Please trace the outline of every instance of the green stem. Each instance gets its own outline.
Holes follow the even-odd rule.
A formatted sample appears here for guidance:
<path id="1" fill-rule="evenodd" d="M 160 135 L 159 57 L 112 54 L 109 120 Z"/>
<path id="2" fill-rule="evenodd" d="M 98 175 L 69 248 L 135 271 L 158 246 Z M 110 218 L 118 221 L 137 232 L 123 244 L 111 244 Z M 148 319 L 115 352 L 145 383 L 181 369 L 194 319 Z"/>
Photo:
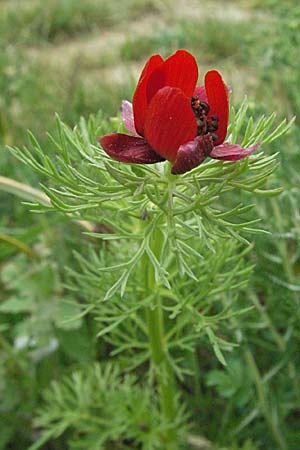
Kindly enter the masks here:
<path id="1" fill-rule="evenodd" d="M 280 351 L 284 354 L 287 349 L 287 344 L 286 342 L 277 330 L 274 325 L 265 308 L 261 304 L 257 296 L 254 292 L 249 292 L 249 297 L 261 315 L 262 319 L 264 320 L 270 331 L 273 336 L 274 340 L 278 346 Z M 298 403 L 300 404 L 300 388 L 297 375 L 297 371 L 295 365 L 293 361 L 289 361 L 288 366 L 288 370 L 290 379 L 293 384 Z"/>
<path id="2" fill-rule="evenodd" d="M 287 278 L 288 282 L 292 284 L 295 283 L 295 275 L 288 248 L 285 242 L 280 238 L 277 242 L 277 247 L 282 260 L 283 268 Z M 289 375 L 293 383 L 298 403 L 300 403 L 300 388 L 298 379 L 297 374 L 297 370 L 292 360 L 288 364 Z M 271 202 L 274 215 L 276 219 L 277 227 L 279 232 L 283 232 L 286 228 L 278 203 L 273 198 Z M 277 333 L 277 342 L 279 338 L 281 341 L 280 350 L 285 353 L 287 344 L 286 343 L 279 333 Z M 295 302 L 295 303 L 299 303 L 298 296 L 294 293 L 292 296 Z M 271 330 L 273 333 L 274 334 L 273 330 Z"/>
<path id="3" fill-rule="evenodd" d="M 295 282 L 294 272 L 289 253 L 288 249 L 285 243 L 282 239 L 278 239 L 276 242 L 277 247 L 282 260 L 283 269 L 287 277 L 288 282 L 293 283 Z M 283 223 L 283 219 L 281 213 L 278 202 L 273 199 L 271 201 L 272 210 L 276 220 L 277 227 L 279 232 L 283 232 L 286 228 L 285 224 Z"/>
<path id="4" fill-rule="evenodd" d="M 146 313 L 148 328 L 148 332 L 151 360 L 159 390 L 161 405 L 161 409 L 164 420 L 169 426 L 167 431 L 163 437 L 165 450 L 177 450 L 176 437 L 175 420 L 176 416 L 175 405 L 175 383 L 173 371 L 168 357 L 167 344 L 164 333 L 164 321 L 163 312 L 161 304 L 161 299 L 157 287 L 157 283 L 155 279 L 155 274 L 153 266 L 149 258 L 145 256 L 146 290 L 146 295 L 156 293 L 152 305 L 147 308 Z M 154 235 L 150 243 L 151 249 L 157 258 L 160 255 L 161 237 L 159 230 L 155 230 Z"/>
<path id="5" fill-rule="evenodd" d="M 278 445 L 281 450 L 287 450 L 287 445 L 283 436 L 278 426 L 275 422 L 270 409 L 270 406 L 267 400 L 262 380 L 257 366 L 254 358 L 250 350 L 246 350 L 245 355 L 248 365 L 252 373 L 253 378 L 255 382 L 258 399 L 258 401 L 261 411 L 264 416 L 267 423 L 272 433 L 274 439 Z"/>
<path id="6" fill-rule="evenodd" d="M 161 398 L 162 413 L 167 421 L 171 423 L 175 419 L 174 390 L 174 377 L 169 363 L 167 357 L 165 346 L 162 322 L 161 310 L 159 306 L 152 310 L 148 309 L 147 313 L 148 319 L 149 345 L 150 344 L 152 362 L 156 372 Z"/>
<path id="7" fill-rule="evenodd" d="M 6 177 L 0 176 L 0 190 L 10 193 L 19 197 L 26 200 L 36 203 L 37 201 L 43 205 L 47 206 L 52 204 L 49 198 L 45 193 L 25 184 L 12 179 Z M 94 228 L 93 224 L 85 220 L 75 220 L 75 222 L 88 232 L 93 232 Z"/>
<path id="8" fill-rule="evenodd" d="M 11 236 L 0 233 L 0 241 L 3 241 L 18 249 L 19 251 L 23 252 L 29 256 L 33 258 L 38 258 L 38 254 L 28 246 L 19 240 Z"/>

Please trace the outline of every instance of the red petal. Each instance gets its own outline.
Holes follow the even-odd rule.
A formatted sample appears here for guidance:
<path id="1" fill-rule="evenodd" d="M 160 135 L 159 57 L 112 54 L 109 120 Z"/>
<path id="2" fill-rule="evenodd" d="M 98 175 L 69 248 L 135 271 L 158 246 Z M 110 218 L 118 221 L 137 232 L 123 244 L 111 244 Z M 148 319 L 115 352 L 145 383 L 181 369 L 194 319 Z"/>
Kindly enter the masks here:
<path id="1" fill-rule="evenodd" d="M 258 143 L 250 147 L 246 148 L 241 148 L 238 144 L 233 144 L 225 143 L 218 146 L 214 147 L 210 155 L 211 158 L 224 160 L 231 161 L 236 161 L 244 158 L 248 156 L 261 146 L 261 143 Z"/>
<path id="2" fill-rule="evenodd" d="M 163 63 L 163 58 L 159 55 L 153 55 L 147 62 L 142 72 L 134 94 L 133 99 L 133 106 L 135 126 L 136 129 L 139 134 L 143 135 L 144 124 L 146 112 L 146 109 L 148 104 L 146 96 L 146 89 L 148 80 L 152 72 Z"/>
<path id="3" fill-rule="evenodd" d="M 149 78 L 147 85 L 147 98 L 149 103 L 159 89 L 166 86 L 175 87 L 180 88 L 189 98 L 193 95 L 198 77 L 198 67 L 195 59 L 191 54 L 184 50 L 178 50 L 177 52 L 166 59 L 159 67 L 154 70 Z"/>
<path id="4" fill-rule="evenodd" d="M 113 133 L 113 134 L 101 136 L 97 140 L 105 151 L 111 158 L 120 162 L 128 163 L 147 164 L 154 163 L 165 160 L 153 150 L 143 138 L 119 133 Z"/>
<path id="5" fill-rule="evenodd" d="M 196 136 L 197 132 L 196 120 L 191 107 L 191 102 L 190 98 L 183 94 L 179 88 L 165 87 L 158 91 L 151 101 L 148 107 L 145 123 L 145 137 L 150 145 L 163 157 L 169 160 L 175 161 L 178 149 L 181 145 L 191 140 Z"/>
<path id="6" fill-rule="evenodd" d="M 200 86 L 197 86 L 193 94 L 193 96 L 197 96 L 200 101 L 203 102 L 208 102 L 204 84 Z"/>
<path id="7" fill-rule="evenodd" d="M 197 136 L 194 140 L 180 146 L 178 151 L 176 160 L 172 167 L 171 172 L 173 174 L 182 174 L 187 172 L 200 165 L 211 152 L 213 148 L 213 141 L 211 136 L 212 135 L 208 134 L 203 136 Z"/>
<path id="8" fill-rule="evenodd" d="M 207 95 L 206 96 L 205 86 L 203 85 L 199 86 L 197 86 L 194 91 L 193 96 L 197 96 L 199 100 L 204 102 L 208 102 Z M 226 86 L 228 96 L 231 95 L 232 91 L 231 87 L 227 85 Z"/>
<path id="9" fill-rule="evenodd" d="M 137 135 L 134 122 L 133 110 L 132 103 L 126 100 L 122 100 L 122 107 L 121 105 L 122 117 L 123 123 L 128 132 L 132 133 L 133 135 Z"/>
<path id="10" fill-rule="evenodd" d="M 215 115 L 219 118 L 219 122 L 218 129 L 216 133 L 218 137 L 216 145 L 223 143 L 225 139 L 227 132 L 228 120 L 229 114 L 228 97 L 227 88 L 219 72 L 215 70 L 211 70 L 205 74 L 205 88 L 208 100 L 210 106 L 210 110 L 209 117 Z"/>

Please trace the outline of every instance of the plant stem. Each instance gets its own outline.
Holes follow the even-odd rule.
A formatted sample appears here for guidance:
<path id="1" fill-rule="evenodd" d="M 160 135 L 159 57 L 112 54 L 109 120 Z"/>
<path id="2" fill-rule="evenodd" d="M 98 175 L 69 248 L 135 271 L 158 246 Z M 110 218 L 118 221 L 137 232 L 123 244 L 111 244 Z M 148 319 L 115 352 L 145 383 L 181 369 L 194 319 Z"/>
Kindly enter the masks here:
<path id="1" fill-rule="evenodd" d="M 164 334 L 164 321 L 163 312 L 161 304 L 161 299 L 157 287 L 157 283 L 155 279 L 155 274 L 153 266 L 148 257 L 146 257 L 146 288 L 148 296 L 155 293 L 152 305 L 148 307 L 146 312 L 148 327 L 148 332 L 151 360 L 159 390 L 161 405 L 161 410 L 165 421 L 169 426 L 168 430 L 163 437 L 164 441 L 164 448 L 167 450 L 176 450 L 177 447 L 176 442 L 175 419 L 176 415 L 175 408 L 175 383 L 173 371 L 168 358 L 167 345 Z M 159 230 L 155 230 L 154 235 L 150 242 L 151 249 L 156 257 L 159 257 L 161 242 L 161 238 Z"/>
<path id="2" fill-rule="evenodd" d="M 260 314 L 262 318 L 268 327 L 273 337 L 275 342 L 276 342 L 281 353 L 285 353 L 287 349 L 287 343 L 281 335 L 277 330 L 267 312 L 265 308 L 261 304 L 257 296 L 254 292 L 249 292 L 249 297 L 252 302 Z M 297 375 L 297 371 L 295 365 L 292 361 L 289 361 L 288 366 L 288 370 L 290 379 L 293 384 L 298 403 L 300 404 L 300 389 L 298 380 Z"/>
<path id="3" fill-rule="evenodd" d="M 30 186 L 12 179 L 6 177 L 0 176 L 0 190 L 7 192 L 34 203 L 38 202 L 46 206 L 50 205 L 51 201 L 47 195 L 43 192 L 33 188 Z M 93 224 L 85 220 L 75 220 L 75 222 L 84 229 L 89 232 L 93 232 L 94 230 Z"/>
<path id="4" fill-rule="evenodd" d="M 250 350 L 246 350 L 245 355 L 248 365 L 252 373 L 253 378 L 255 382 L 259 405 L 262 413 L 264 415 L 265 419 L 268 424 L 271 431 L 274 439 L 278 445 L 281 450 L 287 450 L 287 445 L 283 436 L 278 426 L 275 422 L 270 409 L 270 406 L 267 400 L 262 380 L 257 366 L 254 358 Z"/>
<path id="5" fill-rule="evenodd" d="M 281 255 L 283 269 L 285 273 L 287 281 L 292 284 L 295 283 L 295 275 L 288 248 L 285 242 L 280 238 L 277 242 L 277 247 L 280 257 Z M 297 371 L 293 361 L 290 361 L 288 365 L 289 375 L 293 383 L 298 403 L 300 403 L 300 388 L 298 379 L 297 375 Z M 276 221 L 279 232 L 284 232 L 286 228 L 283 217 L 280 210 L 278 203 L 272 199 L 271 204 L 272 208 Z M 281 341 L 280 350 L 284 353 L 286 350 L 287 344 L 285 340 L 283 339 L 279 333 L 277 333 Z M 299 305 L 299 299 L 297 295 L 293 292 L 292 297 L 295 303 Z"/>
<path id="6" fill-rule="evenodd" d="M 147 313 L 148 319 L 148 324 L 149 340 L 151 352 L 152 362 L 156 370 L 160 390 L 162 411 L 167 421 L 174 420 L 175 413 L 174 402 L 174 385 L 173 374 L 169 362 L 168 362 L 165 348 L 162 321 L 161 310 L 159 306 L 152 310 L 148 309 Z"/>

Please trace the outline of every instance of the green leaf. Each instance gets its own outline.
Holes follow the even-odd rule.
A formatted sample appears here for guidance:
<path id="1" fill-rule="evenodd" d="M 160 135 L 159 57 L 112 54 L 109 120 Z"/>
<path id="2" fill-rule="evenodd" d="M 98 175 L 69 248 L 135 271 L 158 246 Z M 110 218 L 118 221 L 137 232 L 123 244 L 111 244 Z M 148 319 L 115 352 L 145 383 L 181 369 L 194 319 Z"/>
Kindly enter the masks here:
<path id="1" fill-rule="evenodd" d="M 0 311 L 4 313 L 10 313 L 14 314 L 18 313 L 29 312 L 33 309 L 34 304 L 34 300 L 32 298 L 28 297 L 24 297 L 12 296 L 7 300 L 1 303 L 0 306 Z"/>

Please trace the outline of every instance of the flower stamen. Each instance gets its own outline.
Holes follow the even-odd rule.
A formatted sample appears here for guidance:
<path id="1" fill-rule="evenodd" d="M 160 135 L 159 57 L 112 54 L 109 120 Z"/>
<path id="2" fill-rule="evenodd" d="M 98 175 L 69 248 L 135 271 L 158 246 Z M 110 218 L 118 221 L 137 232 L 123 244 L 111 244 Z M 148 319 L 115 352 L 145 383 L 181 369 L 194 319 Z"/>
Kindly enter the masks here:
<path id="1" fill-rule="evenodd" d="M 216 133 L 215 133 L 218 129 L 218 124 L 219 120 L 217 116 L 213 115 L 208 120 L 208 116 L 210 109 L 209 103 L 199 100 L 198 96 L 193 96 L 191 100 L 191 106 L 196 118 L 197 126 L 197 135 L 205 135 L 209 133 L 211 134 L 213 141 L 217 141 L 218 137 Z"/>

